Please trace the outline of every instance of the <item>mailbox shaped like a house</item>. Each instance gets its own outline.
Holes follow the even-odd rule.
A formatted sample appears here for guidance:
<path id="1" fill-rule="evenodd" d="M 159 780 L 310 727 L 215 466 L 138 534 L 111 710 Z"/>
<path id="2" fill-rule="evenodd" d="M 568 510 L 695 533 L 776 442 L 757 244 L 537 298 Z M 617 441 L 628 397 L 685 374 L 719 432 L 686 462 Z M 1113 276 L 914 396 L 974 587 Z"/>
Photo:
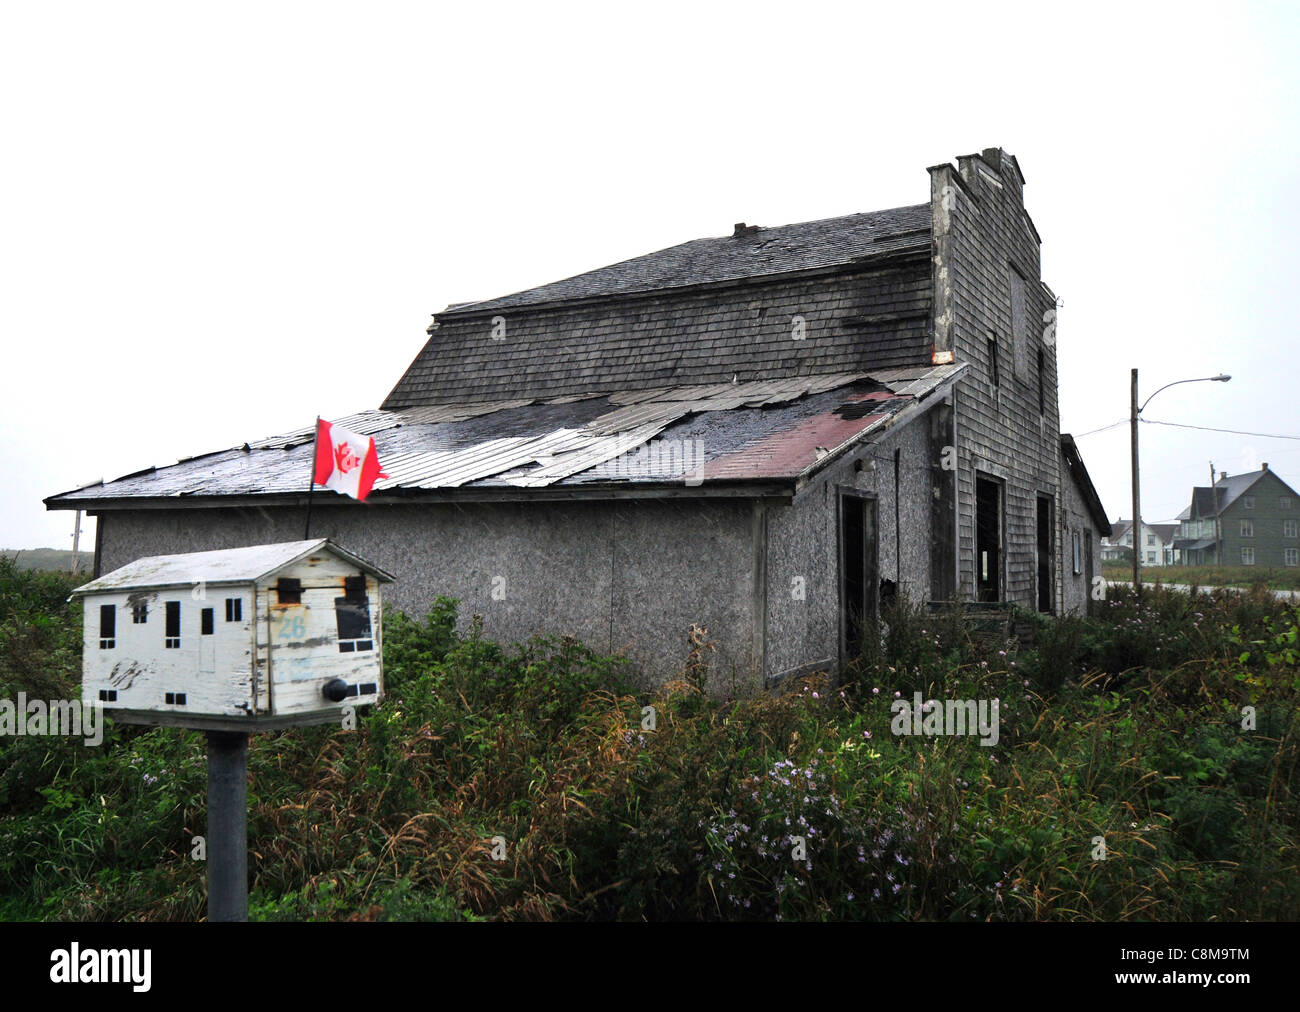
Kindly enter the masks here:
<path id="1" fill-rule="evenodd" d="M 83 701 L 101 703 L 118 721 L 220 730 L 258 730 L 337 721 L 345 707 L 377 703 L 382 697 L 381 585 L 393 577 L 325 539 L 139 559 L 73 591 L 84 603 Z"/>

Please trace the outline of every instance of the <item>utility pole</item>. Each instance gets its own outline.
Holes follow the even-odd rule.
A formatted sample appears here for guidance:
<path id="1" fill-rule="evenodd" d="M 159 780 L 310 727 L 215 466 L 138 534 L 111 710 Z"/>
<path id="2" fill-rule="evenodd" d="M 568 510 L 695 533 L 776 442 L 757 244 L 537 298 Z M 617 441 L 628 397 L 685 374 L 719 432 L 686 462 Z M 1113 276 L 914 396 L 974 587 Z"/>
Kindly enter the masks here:
<path id="1" fill-rule="evenodd" d="M 74 531 L 74 541 L 72 551 L 71 572 L 75 575 L 78 569 L 79 541 L 81 530 L 82 509 L 76 511 Z"/>
<path id="2" fill-rule="evenodd" d="M 1139 452 L 1138 421 L 1139 412 L 1138 393 L 1138 368 L 1132 368 L 1131 374 L 1131 467 L 1133 534 L 1133 563 L 1132 570 L 1135 593 L 1140 593 L 1140 503 Z"/>
<path id="3" fill-rule="evenodd" d="M 1215 546 L 1215 565 L 1221 566 L 1224 564 L 1221 555 L 1221 546 L 1219 512 L 1217 492 L 1215 486 L 1215 466 L 1210 460 L 1210 491 L 1214 508 L 1213 531 Z"/>
<path id="4" fill-rule="evenodd" d="M 1139 407 L 1138 396 L 1138 370 L 1134 367 L 1131 371 L 1131 428 L 1133 535 L 1134 548 L 1133 557 L 1133 582 L 1135 593 L 1141 593 L 1140 571 L 1141 530 L 1139 457 L 1138 446 L 1138 425 L 1141 412 L 1157 394 L 1171 386 L 1186 383 L 1207 381 L 1226 382 L 1232 378 L 1228 374 L 1176 381 L 1159 388 Z M 1217 519 L 1217 496 L 1216 498 L 1216 521 Z"/>

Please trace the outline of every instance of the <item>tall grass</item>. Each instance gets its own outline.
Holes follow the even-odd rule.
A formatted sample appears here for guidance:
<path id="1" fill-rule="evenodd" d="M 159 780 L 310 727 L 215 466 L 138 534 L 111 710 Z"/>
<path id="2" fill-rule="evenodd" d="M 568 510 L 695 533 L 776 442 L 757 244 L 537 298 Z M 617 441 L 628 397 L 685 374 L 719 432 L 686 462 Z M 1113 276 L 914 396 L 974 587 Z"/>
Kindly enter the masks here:
<path id="1" fill-rule="evenodd" d="M 254 736 L 249 755 L 251 915 L 256 919 L 747 920 L 1028 920 L 1293 918 L 1300 914 L 1300 810 L 1295 799 L 1299 687 L 1293 650 L 1298 613 L 1265 593 L 1194 595 L 1149 591 L 1139 601 L 1120 591 L 1092 618 L 1020 620 L 1025 640 L 976 627 L 959 613 L 933 615 L 901 599 L 845 672 L 808 678 L 787 691 L 722 702 L 703 694 L 709 631 L 696 627 L 684 641 L 684 676 L 649 694 L 632 691 L 625 663 L 558 636 L 509 647 L 486 640 L 477 626 L 457 636 L 454 601 L 443 600 L 420 622 L 390 612 L 385 625 L 386 703 L 364 715 L 355 732 L 327 726 Z M 204 917 L 204 865 L 192 857 L 194 837 L 204 833 L 205 758 L 200 734 L 111 726 L 101 749 L 51 737 L 0 739 L 0 918 L 193 919 Z M 79 613 L 64 602 L 67 588 L 0 568 L 0 666 L 7 694 L 74 686 Z M 891 704 L 916 692 L 928 699 L 1000 699 L 1000 740 L 988 748 L 973 737 L 893 735 Z"/>

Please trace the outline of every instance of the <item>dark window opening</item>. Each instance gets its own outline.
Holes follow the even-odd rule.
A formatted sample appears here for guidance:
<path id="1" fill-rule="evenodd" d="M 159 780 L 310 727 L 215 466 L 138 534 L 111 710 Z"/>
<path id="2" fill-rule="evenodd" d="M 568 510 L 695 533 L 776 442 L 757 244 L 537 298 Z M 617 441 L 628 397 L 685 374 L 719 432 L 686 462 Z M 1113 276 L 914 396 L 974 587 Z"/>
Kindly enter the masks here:
<path id="1" fill-rule="evenodd" d="M 278 603 L 282 605 L 295 604 L 301 604 L 301 580 L 292 578 L 279 578 L 277 582 L 276 590 Z"/>
<path id="2" fill-rule="evenodd" d="M 242 598 L 225 599 L 226 622 L 238 621 L 242 621 Z"/>
<path id="3" fill-rule="evenodd" d="M 998 354 L 998 349 L 996 337 L 990 337 L 988 340 L 988 347 L 989 365 L 991 381 L 993 386 L 996 387 L 1000 384 Z"/>
<path id="4" fill-rule="evenodd" d="M 165 648 L 178 649 L 180 645 L 180 601 L 167 601 L 165 605 Z"/>
<path id="5" fill-rule="evenodd" d="M 201 635 L 213 635 L 214 631 L 214 608 L 204 608 L 201 612 Z"/>
<path id="6" fill-rule="evenodd" d="M 165 703 L 168 705 L 186 705 L 186 693 L 167 692 L 165 695 Z"/>
<path id="7" fill-rule="evenodd" d="M 99 692 L 99 701 L 117 701 L 117 690 L 105 690 L 101 689 Z"/>
<path id="8" fill-rule="evenodd" d="M 345 596 L 335 598 L 336 618 L 340 653 L 373 650 L 373 643 L 368 601 L 364 586 L 364 578 L 356 577 L 345 580 Z"/>
<path id="9" fill-rule="evenodd" d="M 115 637 L 116 605 L 100 605 L 100 639 L 99 643 L 100 649 L 111 649 L 115 647 Z"/>
<path id="10" fill-rule="evenodd" d="M 1045 367 L 1045 356 L 1043 350 L 1040 348 L 1037 353 L 1038 379 L 1038 399 L 1040 414 L 1045 414 L 1045 379 L 1044 375 Z"/>
<path id="11" fill-rule="evenodd" d="M 145 624 L 147 620 L 148 606 L 143 603 L 137 603 L 132 606 L 132 616 L 133 624 Z"/>

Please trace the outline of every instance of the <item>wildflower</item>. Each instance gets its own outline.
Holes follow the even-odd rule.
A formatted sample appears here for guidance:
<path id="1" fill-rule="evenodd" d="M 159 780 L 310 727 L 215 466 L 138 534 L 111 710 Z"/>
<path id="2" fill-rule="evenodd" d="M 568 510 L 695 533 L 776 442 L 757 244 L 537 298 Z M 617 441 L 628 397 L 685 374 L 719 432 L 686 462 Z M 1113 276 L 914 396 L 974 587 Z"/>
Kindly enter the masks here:
<path id="1" fill-rule="evenodd" d="M 869 739 L 871 738 L 871 733 L 869 730 L 865 731 L 864 732 L 864 738 Z"/>
<path id="2" fill-rule="evenodd" d="M 872 694 L 874 695 L 878 695 L 880 691 L 878 687 L 874 687 L 872 690 Z"/>

